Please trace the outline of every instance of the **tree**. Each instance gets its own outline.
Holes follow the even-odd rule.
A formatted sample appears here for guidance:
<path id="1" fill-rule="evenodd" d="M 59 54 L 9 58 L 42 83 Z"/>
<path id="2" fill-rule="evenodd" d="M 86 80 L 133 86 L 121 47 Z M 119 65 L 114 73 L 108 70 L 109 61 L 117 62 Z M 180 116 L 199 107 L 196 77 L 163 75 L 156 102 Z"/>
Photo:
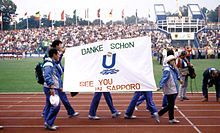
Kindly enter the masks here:
<path id="1" fill-rule="evenodd" d="M 206 14 L 210 11 L 205 7 L 201 8 L 202 13 L 206 15 L 208 15 Z"/>
<path id="2" fill-rule="evenodd" d="M 219 5 L 214 9 L 216 10 L 209 10 L 205 7 L 204 7 L 201 9 L 202 11 L 206 16 L 208 22 L 218 22 L 218 8 L 220 5 Z"/>
<path id="3" fill-rule="evenodd" d="M 207 15 L 208 19 L 208 22 L 218 22 L 218 16 L 217 11 L 212 10 L 210 11 L 209 12 Z"/>
<path id="4" fill-rule="evenodd" d="M 100 23 L 100 19 L 95 19 L 92 23 L 92 24 L 97 25 L 99 25 Z M 101 24 L 104 24 L 104 23 L 101 19 Z"/>
<path id="5" fill-rule="evenodd" d="M 188 7 L 184 5 L 183 6 L 179 8 L 179 9 L 182 14 L 182 16 L 188 16 Z"/>
<path id="6" fill-rule="evenodd" d="M 11 16 L 15 15 L 15 10 L 16 12 L 17 6 L 10 0 L 0 0 L 0 13 L 2 13 L 3 29 L 4 30 L 8 30 L 9 28 L 9 27 L 11 20 Z"/>
<path id="7" fill-rule="evenodd" d="M 136 22 L 136 16 L 134 15 L 130 16 L 132 17 L 127 17 L 125 21 L 126 24 L 135 24 Z"/>

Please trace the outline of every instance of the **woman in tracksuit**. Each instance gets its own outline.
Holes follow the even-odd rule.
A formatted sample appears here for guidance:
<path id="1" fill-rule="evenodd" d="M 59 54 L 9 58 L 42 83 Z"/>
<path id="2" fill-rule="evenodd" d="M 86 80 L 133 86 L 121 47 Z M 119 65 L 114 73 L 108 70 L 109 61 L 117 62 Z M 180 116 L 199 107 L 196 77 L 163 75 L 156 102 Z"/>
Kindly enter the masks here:
<path id="1" fill-rule="evenodd" d="M 47 62 L 45 62 L 43 66 L 44 84 L 43 88 L 46 98 L 46 103 L 44 113 L 44 124 L 46 129 L 52 130 L 56 130 L 57 128 L 58 127 L 54 125 L 54 122 L 58 113 L 60 109 L 60 104 L 57 105 L 59 106 L 55 106 L 50 103 L 50 96 L 53 95 L 58 94 L 57 90 L 62 86 L 61 83 L 61 79 L 58 72 L 57 65 L 56 61 L 58 61 L 60 56 L 59 55 L 58 51 L 55 49 L 50 49 L 48 53 L 49 53 L 49 57 Z"/>
<path id="2" fill-rule="evenodd" d="M 163 108 L 158 112 L 159 116 L 161 116 L 167 112 L 168 110 L 169 114 L 169 123 L 174 124 L 172 123 L 177 123 L 181 122 L 175 119 L 174 118 L 174 109 L 176 97 L 178 94 L 179 85 L 178 84 L 178 71 L 175 67 L 175 62 L 176 58 L 172 55 L 169 55 L 166 60 L 167 60 L 168 66 L 165 66 L 163 70 L 163 73 L 162 78 L 160 82 L 160 88 L 163 89 L 164 94 L 167 98 L 168 104 L 167 106 Z M 183 82 L 181 81 L 180 81 L 181 83 Z"/>

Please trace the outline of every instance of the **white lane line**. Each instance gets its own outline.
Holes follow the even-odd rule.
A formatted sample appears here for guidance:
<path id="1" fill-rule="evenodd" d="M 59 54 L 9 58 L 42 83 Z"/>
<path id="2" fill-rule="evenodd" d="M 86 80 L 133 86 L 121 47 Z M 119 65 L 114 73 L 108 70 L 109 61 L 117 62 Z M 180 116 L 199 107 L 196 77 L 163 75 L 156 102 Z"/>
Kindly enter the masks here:
<path id="1" fill-rule="evenodd" d="M 9 109 L 14 106 L 12 105 L 10 105 L 6 108 Z M 8 105 L 3 105 L 6 106 Z"/>
<path id="2" fill-rule="evenodd" d="M 22 105 L 15 105 L 17 104 L 13 105 L 5 104 L 1 104 L 0 107 L 12 106 L 17 107 L 37 107 L 46 106 L 43 104 L 38 104 Z M 218 107 L 216 108 L 219 108 L 219 109 L 182 109 L 180 110 L 189 111 L 220 111 L 220 107 L 220 106 Z M 76 107 L 86 107 L 91 105 L 86 104 L 82 104 L 78 105 L 80 104 L 74 104 L 73 102 L 73 106 Z M 145 108 L 147 108 L 143 105 L 140 105 L 142 106 L 138 106 L 141 107 L 136 111 L 146 111 Z M 129 105 L 113 104 L 116 106 L 120 106 L 118 107 L 124 106 L 122 107 L 126 106 L 126 107 Z M 100 103 L 99 106 L 107 106 L 107 104 L 105 103 Z M 209 107 L 214 107 L 212 106 L 211 106 Z M 63 106 L 62 104 L 61 106 Z M 158 108 L 160 108 L 159 106 Z"/>
<path id="3" fill-rule="evenodd" d="M 194 103 L 193 104 L 198 105 L 206 105 L 204 106 L 209 105 L 220 105 L 220 104 L 215 101 L 213 101 L 208 104 L 201 104 L 200 100 L 196 101 L 193 102 L 195 102 L 197 103 Z M 32 99 L 29 98 L 29 99 L 25 101 L 24 99 L 23 102 L 28 103 L 37 102 L 41 102 L 39 103 L 45 102 L 45 99 L 41 100 L 43 99 L 36 100 Z M 91 103 L 92 99 L 86 100 L 79 100 L 81 99 L 76 100 L 68 99 L 70 103 L 71 102 L 86 102 Z M 8 103 L 13 102 L 11 103 L 16 102 L 19 100 L 15 99 L 12 99 L 8 100 L 0 100 L 0 103 Z M 128 103 L 132 100 L 130 99 L 126 100 L 116 100 L 112 102 L 116 103 L 126 102 Z M 179 106 L 190 105 L 193 101 L 191 101 L 191 103 L 177 104 Z M 159 103 L 163 100 L 154 100 L 154 102 L 157 102 L 155 103 L 159 102 Z M 103 102 L 105 102 L 104 100 Z M 102 103 L 102 100 L 101 101 Z"/>
<path id="4" fill-rule="evenodd" d="M 24 102 L 22 101 L 18 101 L 17 104 Z"/>
<path id="5" fill-rule="evenodd" d="M 180 111 L 178 107 L 177 110 L 190 124 L 198 133 L 202 133 L 197 127 L 197 126 L 192 123 L 182 112 L 181 109 Z"/>
<path id="6" fill-rule="evenodd" d="M 39 102 L 29 101 L 28 104 L 29 102 L 33 104 L 28 105 L 30 104 L 18 105 L 18 102 L 16 102 L 13 104 L 15 105 L 11 104 L 13 106 L 20 107 L 18 106 L 26 107 L 41 106 L 45 106 L 45 103 L 45 101 L 43 101 L 39 103 L 43 103 L 44 103 L 44 104 L 35 104 Z M 197 104 L 192 105 L 188 104 L 188 105 L 186 104 L 184 105 L 178 105 L 179 108 L 188 106 L 199 107 L 214 107 L 219 108 L 220 111 L 220 107 L 219 104 L 203 105 L 204 104 L 195 105 Z M 85 107 L 86 105 L 86 107 L 90 106 L 90 103 L 82 104 L 80 103 L 82 102 L 78 102 L 76 103 L 75 101 L 73 102 L 70 101 L 71 104 L 73 104 L 73 106 L 77 106 L 81 107 L 79 106 Z M 113 105 L 121 107 L 126 107 L 129 105 L 125 104 L 125 105 L 120 103 L 116 103 Z M 1 107 L 9 106 L 9 104 L 0 104 L 0 108 Z M 105 103 L 100 103 L 99 106 L 107 106 L 107 104 Z M 23 103 L 27 103 L 28 102 L 23 101 L 21 102 Z M 200 110 L 198 109 L 191 109 L 194 110 Z M 145 106 L 141 106 L 139 107 L 143 107 Z M 184 110 L 188 110 L 190 109 L 186 109 Z M 158 108 L 160 108 L 159 106 Z M 202 108 L 201 110 L 203 110 Z M 209 110 L 208 108 L 207 110 Z"/>
<path id="7" fill-rule="evenodd" d="M 113 128 L 117 127 L 115 128 L 123 128 L 127 127 L 127 128 L 131 127 L 135 128 L 148 127 L 190 127 L 190 125 L 58 125 L 58 127 L 71 128 L 83 127 L 88 128 L 106 128 L 108 127 Z M 4 125 L 5 128 L 9 127 L 12 128 L 31 128 L 35 127 L 37 128 L 42 127 L 42 128 L 45 126 L 39 125 Z"/>
<path id="8" fill-rule="evenodd" d="M 32 98 L 33 97 L 27 97 L 26 99 L 28 100 Z"/>
<path id="9" fill-rule="evenodd" d="M 21 117 L 13 116 L 9 117 L 5 116 L 6 117 L 0 117 L 0 119 L 4 120 L 3 119 L 9 120 L 8 119 L 14 120 L 12 119 L 24 119 L 22 120 L 27 119 L 42 119 L 42 117 L 40 116 L 25 116 Z M 220 116 L 210 116 L 212 117 L 206 116 L 198 116 L 194 117 L 187 117 L 189 118 L 204 119 L 219 119 L 220 117 Z M 148 116 L 137 116 L 136 120 L 137 119 L 152 119 L 152 117 Z M 83 117 L 77 116 L 79 117 L 69 118 L 72 119 L 76 118 L 79 119 L 88 119 L 88 117 L 81 116 Z M 66 116 L 58 116 L 57 119 L 68 119 L 68 116 L 64 117 Z M 112 117 L 100 116 L 101 119 L 112 119 Z M 178 117 L 174 117 L 177 118 L 181 118 L 181 119 L 185 117 L 180 116 Z M 123 119 L 124 119 L 122 115 L 121 117 L 117 117 Z M 169 117 L 164 117 L 162 118 L 166 119 Z"/>
<path id="10" fill-rule="evenodd" d="M 159 127 L 157 128 L 162 127 L 191 127 L 191 125 L 58 125 L 58 127 L 67 128 L 84 128 L 82 127 L 87 128 L 134 128 L 149 127 L 147 128 L 154 127 Z M 4 125 L 5 128 L 44 128 L 44 126 L 42 125 Z M 220 127 L 220 125 L 199 125 L 197 126 L 210 127 Z"/>
<path id="11" fill-rule="evenodd" d="M 0 110 L 0 112 L 23 112 L 21 111 L 26 112 L 38 112 L 43 110 L 37 109 L 29 108 L 31 109 L 16 110 L 5 110 L 7 109 L 3 110 Z M 181 111 L 192 112 L 192 111 L 199 112 L 219 112 L 220 110 L 183 110 Z M 136 110 L 138 111 L 134 111 L 137 112 L 150 112 L 146 110 Z M 98 109 L 98 111 L 110 111 L 107 109 Z M 78 111 L 88 111 L 89 109 L 88 110 L 82 109 L 75 109 Z M 124 112 L 126 110 L 120 109 L 118 111 Z M 74 108 L 81 107 L 79 106 L 74 106 Z M 66 109 L 62 108 L 61 111 L 65 110 Z M 44 107 L 43 105 L 42 107 Z M 62 106 L 63 108 L 63 105 Z"/>

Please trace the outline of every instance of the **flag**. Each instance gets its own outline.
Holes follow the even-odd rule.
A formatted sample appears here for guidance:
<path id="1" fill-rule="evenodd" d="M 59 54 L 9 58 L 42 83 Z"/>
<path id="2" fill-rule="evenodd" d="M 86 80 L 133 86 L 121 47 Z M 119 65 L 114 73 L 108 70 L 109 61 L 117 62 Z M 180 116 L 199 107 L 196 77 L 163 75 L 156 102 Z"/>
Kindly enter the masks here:
<path id="1" fill-rule="evenodd" d="M 87 12 L 85 8 L 85 20 L 87 17 Z"/>
<path id="2" fill-rule="evenodd" d="M 27 15 L 27 12 L 25 12 L 24 17 L 28 16 Z"/>
<path id="3" fill-rule="evenodd" d="M 26 20 L 26 27 L 28 30 L 28 16 L 27 12 L 24 13 L 24 17 Z"/>
<path id="4" fill-rule="evenodd" d="M 64 19 L 64 9 L 61 13 L 61 21 L 64 21 L 65 17 Z"/>
<path id="5" fill-rule="evenodd" d="M 89 18 L 88 9 L 89 11 L 88 7 L 86 10 L 85 8 L 85 19 L 88 18 Z"/>
<path id="6" fill-rule="evenodd" d="M 48 17 L 48 21 L 52 20 L 51 19 L 51 12 L 49 12 Z"/>
<path id="7" fill-rule="evenodd" d="M 124 17 L 124 8 L 122 11 L 122 15 L 121 16 L 123 20 Z"/>
<path id="8" fill-rule="evenodd" d="M 74 10 L 73 13 L 74 16 L 76 16 L 76 10 Z"/>
<path id="9" fill-rule="evenodd" d="M 150 18 L 150 9 L 148 9 L 148 18 Z"/>
<path id="10" fill-rule="evenodd" d="M 179 9 L 178 11 L 178 17 L 181 18 L 182 18 L 182 13 Z"/>
<path id="11" fill-rule="evenodd" d="M 138 17 L 137 10 L 137 8 L 135 13 L 136 19 Z"/>
<path id="12" fill-rule="evenodd" d="M 89 18 L 89 8 L 87 8 L 87 18 Z"/>
<path id="13" fill-rule="evenodd" d="M 40 11 L 39 11 L 35 13 L 35 20 L 40 20 Z"/>
<path id="14" fill-rule="evenodd" d="M 111 9 L 111 11 L 109 13 L 109 17 L 112 18 L 113 9 Z"/>
<path id="15" fill-rule="evenodd" d="M 97 17 L 100 18 L 100 9 L 98 9 L 97 12 Z"/>
<path id="16" fill-rule="evenodd" d="M 179 7 L 179 2 L 180 1 L 176 0 L 176 4 L 178 16 L 180 19 L 182 16 L 182 14 Z"/>
<path id="17" fill-rule="evenodd" d="M 0 13 L 0 23 L 2 23 L 2 13 Z"/>

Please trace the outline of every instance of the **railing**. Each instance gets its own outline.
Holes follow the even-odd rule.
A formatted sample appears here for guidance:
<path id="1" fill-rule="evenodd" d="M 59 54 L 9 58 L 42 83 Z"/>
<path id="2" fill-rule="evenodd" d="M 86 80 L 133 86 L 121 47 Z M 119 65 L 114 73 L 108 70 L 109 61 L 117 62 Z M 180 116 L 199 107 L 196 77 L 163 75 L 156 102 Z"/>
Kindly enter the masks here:
<path id="1" fill-rule="evenodd" d="M 196 20 L 192 19 L 189 21 L 185 21 L 184 19 L 184 21 L 181 19 L 177 20 L 159 20 L 157 21 L 157 25 L 160 27 L 165 27 L 174 26 L 186 28 L 191 27 L 200 27 L 198 26 L 202 27 L 206 25 L 205 20 Z"/>
<path id="2" fill-rule="evenodd" d="M 200 43 L 199 42 L 197 34 L 198 36 L 198 32 L 194 34 L 194 45 L 196 48 L 200 47 Z"/>

